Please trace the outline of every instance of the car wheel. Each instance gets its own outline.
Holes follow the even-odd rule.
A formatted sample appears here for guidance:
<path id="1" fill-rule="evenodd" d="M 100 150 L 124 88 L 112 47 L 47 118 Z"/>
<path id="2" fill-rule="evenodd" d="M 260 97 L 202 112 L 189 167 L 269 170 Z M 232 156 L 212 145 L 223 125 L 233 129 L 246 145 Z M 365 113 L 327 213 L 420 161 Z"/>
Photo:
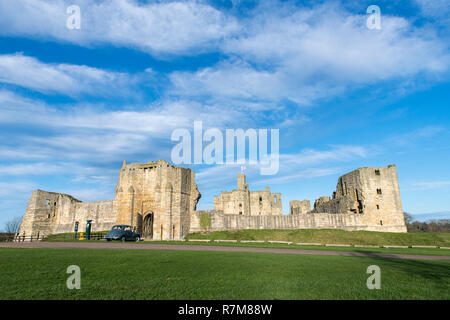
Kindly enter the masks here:
<path id="1" fill-rule="evenodd" d="M 124 236 L 122 236 L 121 239 L 122 242 L 125 242 L 126 241 L 126 237 Z"/>
<path id="2" fill-rule="evenodd" d="M 108 242 L 112 240 L 110 239 L 109 237 L 107 240 Z"/>
<path id="3" fill-rule="evenodd" d="M 135 239 L 136 242 L 139 242 L 140 241 L 140 237 L 138 235 Z"/>

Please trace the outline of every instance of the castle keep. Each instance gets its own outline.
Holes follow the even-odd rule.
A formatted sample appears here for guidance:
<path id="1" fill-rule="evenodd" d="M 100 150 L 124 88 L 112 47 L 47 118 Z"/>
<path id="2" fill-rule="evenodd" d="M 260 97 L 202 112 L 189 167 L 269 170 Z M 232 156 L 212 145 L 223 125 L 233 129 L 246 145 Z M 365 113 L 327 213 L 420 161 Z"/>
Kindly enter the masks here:
<path id="1" fill-rule="evenodd" d="M 221 211 L 225 214 L 251 215 L 255 216 L 264 215 L 282 215 L 281 198 L 281 193 L 270 193 L 270 188 L 266 187 L 264 191 L 249 191 L 244 174 L 238 174 L 237 189 L 230 192 L 221 192 L 219 196 L 214 196 L 214 210 Z"/>
<path id="2" fill-rule="evenodd" d="M 134 227 L 142 234 L 143 238 L 160 240 L 183 239 L 187 233 L 205 230 L 200 222 L 202 216 L 207 215 L 210 224 L 207 229 L 211 231 L 242 229 L 287 229 L 332 228 L 348 230 L 363 230 L 393 232 L 406 232 L 396 169 L 395 165 L 377 168 L 360 168 L 342 176 L 338 180 L 336 190 L 331 197 L 321 197 L 315 201 L 312 210 L 309 200 L 294 200 L 290 202 L 289 215 L 282 215 L 281 193 L 271 193 L 268 186 L 262 191 L 250 191 L 243 174 L 238 174 L 237 189 L 214 197 L 214 210 L 196 211 L 196 205 L 201 196 L 196 186 L 194 173 L 191 169 L 174 166 L 163 160 L 153 162 L 128 164 L 124 162 L 119 174 L 114 200 L 94 202 L 83 202 L 69 195 L 39 190 L 33 191 L 24 215 L 19 235 L 31 236 L 73 232 L 77 221 L 82 227 L 88 220 L 92 220 L 92 231 L 100 231 L 109 230 L 114 224 L 126 224 Z"/>

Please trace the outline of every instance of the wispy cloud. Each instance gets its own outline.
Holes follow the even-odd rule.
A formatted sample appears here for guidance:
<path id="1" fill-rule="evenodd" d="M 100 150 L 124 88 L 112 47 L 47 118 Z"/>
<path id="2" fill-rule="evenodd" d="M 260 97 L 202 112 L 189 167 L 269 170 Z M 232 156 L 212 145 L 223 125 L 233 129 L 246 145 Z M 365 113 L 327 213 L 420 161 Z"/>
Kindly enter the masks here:
<path id="1" fill-rule="evenodd" d="M 150 159 L 161 158 L 169 160 L 170 151 L 175 142 L 170 141 L 171 134 L 174 129 L 185 128 L 191 131 L 195 120 L 201 120 L 205 122 L 205 126 L 222 128 L 231 123 L 237 118 L 241 119 L 242 123 L 251 122 L 250 116 L 238 111 L 228 110 L 220 106 L 213 105 L 209 106 L 187 101 L 167 101 L 145 107 L 138 107 L 124 111 L 112 111 L 96 105 L 84 104 L 56 108 L 36 99 L 31 99 L 3 90 L 0 94 L 0 125 L 27 126 L 27 132 L 18 132 L 10 137 L 2 136 L 0 148 L 3 160 L 41 161 L 45 160 L 58 161 L 70 161 L 107 162 L 140 158 Z"/>
<path id="2" fill-rule="evenodd" d="M 136 77 L 123 73 L 107 71 L 82 65 L 60 64 L 44 63 L 32 57 L 25 56 L 20 54 L 12 54 L 0 55 L 0 82 L 6 83 L 49 94 L 62 94 L 73 97 L 83 94 L 98 96 L 112 96 L 129 95 L 131 86 L 137 82 Z"/>
<path id="3" fill-rule="evenodd" d="M 319 5 L 309 8 L 299 8 L 291 5 L 265 4 L 254 10 L 252 17 L 242 22 L 246 26 L 238 36 L 226 38 L 222 44 L 221 49 L 232 57 L 215 65 L 192 72 L 175 72 L 169 76 L 174 87 L 169 90 L 172 94 L 204 98 L 241 100 L 278 101 L 288 99 L 300 105 L 309 105 L 319 100 L 342 94 L 350 90 L 387 81 L 394 81 L 404 89 L 403 80 L 425 74 L 438 75 L 446 74 L 449 70 L 450 58 L 446 44 L 429 28 L 420 29 L 401 17 L 383 15 L 383 26 L 381 30 L 369 30 L 365 25 L 366 15 L 347 11 L 336 3 Z"/>
<path id="4" fill-rule="evenodd" d="M 436 136 L 437 135 L 446 131 L 445 127 L 433 125 L 429 125 L 424 127 L 413 130 L 409 132 L 398 134 L 393 134 L 386 138 L 387 144 L 392 147 L 403 147 L 414 146 L 419 142 Z"/>
<path id="5" fill-rule="evenodd" d="M 437 189 L 446 188 L 450 187 L 450 181 L 428 181 L 424 182 L 416 182 L 412 183 L 413 188 L 417 190 L 428 190 Z"/>
<path id="6" fill-rule="evenodd" d="M 192 49 L 202 50 L 206 47 L 211 47 L 224 37 L 236 31 L 238 26 L 234 18 L 224 14 L 207 4 L 197 1 L 164 1 L 152 3 L 144 3 L 133 0 L 103 0 L 99 1 L 83 0 L 74 1 L 64 0 L 57 0 L 49 2 L 44 0 L 16 0 L 7 2 L 0 2 L 0 35 L 23 36 L 42 39 L 48 39 L 88 46 L 92 46 L 104 44 L 134 48 L 157 55 L 187 53 Z M 66 21 L 69 16 L 66 12 L 67 7 L 76 3 L 81 9 L 81 30 L 70 30 L 66 28 Z"/>

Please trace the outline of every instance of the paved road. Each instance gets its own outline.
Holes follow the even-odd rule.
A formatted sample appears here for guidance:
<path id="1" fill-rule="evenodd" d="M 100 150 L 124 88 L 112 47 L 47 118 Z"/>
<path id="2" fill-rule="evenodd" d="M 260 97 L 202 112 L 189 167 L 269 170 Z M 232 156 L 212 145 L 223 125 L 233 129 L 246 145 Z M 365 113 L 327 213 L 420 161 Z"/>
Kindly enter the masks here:
<path id="1" fill-rule="evenodd" d="M 19 248 L 77 248 L 100 249 L 126 249 L 155 250 L 173 250 L 196 251 L 211 251 L 234 252 L 256 252 L 271 253 L 294 254 L 324 255 L 345 256 L 371 257 L 386 258 L 412 259 L 431 260 L 450 260 L 450 256 L 432 256 L 420 255 L 398 254 L 392 254 L 361 252 L 339 251 L 312 250 L 269 248 L 239 247 L 196 245 L 157 244 L 141 243 L 100 242 L 22 242 L 18 243 L 0 243 L 0 247 Z"/>

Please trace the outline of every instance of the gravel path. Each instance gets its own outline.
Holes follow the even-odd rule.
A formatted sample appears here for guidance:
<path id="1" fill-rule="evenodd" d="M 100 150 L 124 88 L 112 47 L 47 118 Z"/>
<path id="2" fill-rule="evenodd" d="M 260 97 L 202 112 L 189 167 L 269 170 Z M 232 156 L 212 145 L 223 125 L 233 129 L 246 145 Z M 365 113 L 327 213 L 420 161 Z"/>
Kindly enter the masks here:
<path id="1" fill-rule="evenodd" d="M 155 250 L 209 251 L 236 252 L 257 252 L 270 253 L 293 254 L 325 255 L 344 256 L 370 257 L 387 258 L 411 259 L 432 260 L 450 260 L 450 256 L 434 256 L 420 255 L 398 254 L 392 254 L 361 252 L 339 251 L 312 250 L 269 248 L 235 247 L 221 246 L 195 245 L 158 244 L 140 243 L 100 242 L 26 242 L 14 243 L 11 242 L 7 243 L 0 243 L 0 248 L 75 248 L 98 249 L 126 249 Z"/>

